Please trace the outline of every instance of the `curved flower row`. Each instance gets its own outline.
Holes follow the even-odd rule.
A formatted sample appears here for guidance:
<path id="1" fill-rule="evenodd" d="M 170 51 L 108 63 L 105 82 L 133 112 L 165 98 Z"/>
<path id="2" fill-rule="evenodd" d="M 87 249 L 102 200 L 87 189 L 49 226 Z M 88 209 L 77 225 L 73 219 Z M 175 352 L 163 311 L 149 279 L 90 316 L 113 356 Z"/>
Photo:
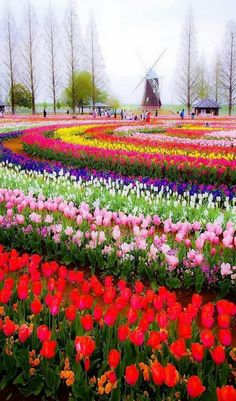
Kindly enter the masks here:
<path id="1" fill-rule="evenodd" d="M 78 207 L 60 197 L 47 199 L 42 195 L 35 197 L 30 194 L 26 196 L 21 190 L 14 190 L 0 189 L 0 240 L 6 244 L 10 243 L 17 247 L 48 254 L 50 258 L 57 256 L 67 264 L 78 261 L 83 265 L 90 265 L 92 269 L 98 268 L 105 273 L 112 272 L 117 275 L 130 278 L 136 274 L 147 278 L 152 282 L 155 278 L 160 283 L 164 283 L 171 288 L 194 286 L 199 292 L 204 285 L 219 288 L 222 292 L 235 291 L 236 275 L 236 262 L 235 258 L 236 238 L 235 223 L 228 221 L 225 228 L 220 222 L 208 223 L 204 229 L 198 221 L 192 223 L 186 222 L 173 223 L 171 219 L 163 221 L 158 215 L 136 216 L 117 211 L 113 212 L 97 207 L 93 212 L 88 204 L 82 202 Z"/>
<path id="2" fill-rule="evenodd" d="M 81 167 L 85 166 L 105 169 L 119 171 L 127 175 L 137 175 L 139 174 L 157 177 L 166 177 L 170 179 L 180 179 L 185 180 L 190 179 L 197 180 L 204 183 L 223 183 L 236 184 L 236 160 L 214 159 L 197 158 L 188 156 L 163 155 L 159 154 L 143 153 L 132 151 L 103 149 L 90 146 L 75 145 L 63 142 L 55 139 L 45 138 L 43 134 L 35 133 L 34 135 L 26 134 L 22 139 L 27 150 L 47 158 L 60 160 L 66 163 L 74 164 Z"/>
<path id="3" fill-rule="evenodd" d="M 183 306 L 178 300 L 175 293 L 161 286 L 157 292 L 145 287 L 141 281 L 136 281 L 132 289 L 123 278 L 115 284 L 112 276 L 107 276 L 103 284 L 96 276 L 86 278 L 81 270 L 69 270 L 55 262 L 43 262 L 41 256 L 25 254 L 21 256 L 14 250 L 7 252 L 0 245 L 0 346 L 2 387 L 14 382 L 25 395 L 37 394 L 57 397 L 62 382 L 76 398 L 82 392 L 86 399 L 100 400 L 109 395 L 118 400 L 122 397 L 139 398 L 145 394 L 152 401 L 161 397 L 184 400 L 206 397 L 212 399 L 234 401 L 236 393 L 235 386 L 236 349 L 233 335 L 236 313 L 236 304 L 225 300 L 204 303 L 201 295 L 195 294 Z"/>
<path id="4" fill-rule="evenodd" d="M 94 169 L 94 165 L 90 170 L 87 168 L 70 168 L 59 162 L 50 163 L 33 159 L 29 156 L 20 155 L 12 151 L 5 146 L 1 141 L 13 138 L 17 136 L 21 136 L 23 132 L 14 132 L 6 134 L 7 136 L 1 136 L 0 141 L 0 148 L 2 161 L 15 165 L 18 165 L 27 171 L 45 172 L 59 174 L 62 168 L 63 168 L 64 173 L 68 173 L 78 179 L 89 180 L 93 177 L 107 181 L 112 180 L 129 185 L 135 186 L 138 181 L 145 188 L 153 188 L 154 192 L 158 192 L 161 191 L 165 193 L 169 191 L 175 192 L 181 195 L 188 193 L 191 197 L 199 194 L 208 195 L 206 194 L 212 195 L 214 200 L 227 198 L 232 199 L 236 196 L 236 185 L 232 186 L 229 186 L 225 183 L 219 186 L 214 183 L 205 185 L 203 184 L 199 185 L 195 183 L 193 185 L 189 180 L 178 182 L 168 180 L 166 177 L 162 179 L 156 178 L 151 178 L 143 176 L 140 176 L 140 170 L 137 177 L 126 176 L 119 173 L 110 171 L 106 172 Z M 48 127 L 44 129 L 48 132 Z"/>

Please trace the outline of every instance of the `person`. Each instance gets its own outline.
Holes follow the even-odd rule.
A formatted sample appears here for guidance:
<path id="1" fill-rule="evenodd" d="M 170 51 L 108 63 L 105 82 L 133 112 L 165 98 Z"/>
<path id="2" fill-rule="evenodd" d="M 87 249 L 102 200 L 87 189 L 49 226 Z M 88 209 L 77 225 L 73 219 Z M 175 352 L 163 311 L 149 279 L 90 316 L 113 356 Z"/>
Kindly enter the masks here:
<path id="1" fill-rule="evenodd" d="M 156 108 L 155 116 L 158 117 L 158 110 Z"/>
<path id="2" fill-rule="evenodd" d="M 44 108 L 43 112 L 43 116 L 46 117 L 47 115 L 46 109 Z"/>
<path id="3" fill-rule="evenodd" d="M 195 117 L 195 113 L 196 112 L 192 111 L 191 116 L 192 119 L 196 118 Z"/>
<path id="4" fill-rule="evenodd" d="M 96 109 L 93 109 L 93 117 L 95 120 L 96 116 Z"/>
<path id="5" fill-rule="evenodd" d="M 123 121 L 124 117 L 124 112 L 122 108 L 121 113 L 121 118 Z"/>
<path id="6" fill-rule="evenodd" d="M 184 118 L 185 109 L 182 109 L 181 113 L 180 114 L 181 119 L 183 120 Z"/>
<path id="7" fill-rule="evenodd" d="M 69 108 L 66 113 L 67 113 L 68 116 L 69 114 Z"/>
<path id="8" fill-rule="evenodd" d="M 146 123 L 150 123 L 151 117 L 151 112 L 149 112 L 151 111 L 147 112 L 146 119 Z"/>
<path id="9" fill-rule="evenodd" d="M 118 117 L 117 116 L 117 110 L 115 108 L 114 113 L 114 118 Z"/>

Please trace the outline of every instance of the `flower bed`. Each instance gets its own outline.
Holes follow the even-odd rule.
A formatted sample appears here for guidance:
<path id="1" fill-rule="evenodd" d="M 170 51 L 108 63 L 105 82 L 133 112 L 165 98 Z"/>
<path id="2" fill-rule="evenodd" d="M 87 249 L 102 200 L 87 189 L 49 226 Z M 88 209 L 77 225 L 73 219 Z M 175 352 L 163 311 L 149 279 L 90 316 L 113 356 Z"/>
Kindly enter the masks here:
<path id="1" fill-rule="evenodd" d="M 0 240 L 6 244 L 10 243 L 16 247 L 47 254 L 49 258 L 58 258 L 67 264 L 79 262 L 82 266 L 91 265 L 93 270 L 98 268 L 102 271 L 108 273 L 112 272 L 119 277 L 132 278 L 136 274 L 153 282 L 157 281 L 172 288 L 195 286 L 197 291 L 201 291 L 204 285 L 219 288 L 222 292 L 235 291 L 236 273 L 236 255 L 235 251 L 236 243 L 235 228 L 233 222 L 228 221 L 224 229 L 222 222 L 208 223 L 203 230 L 200 222 L 183 222 L 173 223 L 171 219 L 163 220 L 158 215 L 136 216 L 117 211 L 113 212 L 97 207 L 93 210 L 84 201 L 77 207 L 71 202 L 67 202 L 61 197 L 47 199 L 42 195 L 35 197 L 31 195 L 26 195 L 20 190 L 14 190 L 0 189 Z"/>
<path id="2" fill-rule="evenodd" d="M 74 141 L 80 144 L 73 144 L 59 140 L 45 137 L 41 132 L 33 132 L 23 135 L 23 141 L 26 151 L 51 160 L 59 160 L 66 164 L 73 164 L 79 167 L 85 167 L 107 170 L 113 170 L 118 171 L 125 175 L 146 175 L 152 177 L 163 177 L 173 180 L 195 180 L 199 183 L 216 184 L 221 184 L 226 182 L 233 185 L 236 183 L 236 171 L 235 150 L 230 146 L 226 147 L 218 146 L 209 147 L 204 155 L 203 146 L 191 145 L 189 149 L 185 144 L 178 144 L 177 148 L 174 147 L 172 142 L 166 142 L 163 146 L 163 142 L 155 143 L 155 146 L 149 141 L 144 142 L 134 138 L 120 137 L 116 137 L 105 133 L 107 129 L 112 129 L 111 125 L 107 127 L 92 128 L 86 131 L 87 135 L 93 135 L 92 139 L 86 138 L 86 136 L 80 135 L 74 136 Z"/>
<path id="3" fill-rule="evenodd" d="M 225 300 L 203 304 L 202 296 L 195 294 L 184 306 L 179 303 L 175 293 L 161 286 L 157 292 L 147 288 L 140 281 L 136 281 L 132 289 L 124 279 L 115 283 L 112 276 L 107 276 L 103 284 L 96 276 L 85 277 L 82 271 L 69 270 L 55 262 L 44 262 L 39 254 L 21 256 L 14 250 L 7 252 L 0 246 L 0 355 L 1 389 L 14 382 L 25 395 L 38 394 L 56 397 L 61 386 L 66 386 L 76 399 L 107 400 L 118 400 L 127 397 L 143 400 L 167 399 L 184 401 L 190 398 L 208 399 L 221 401 L 226 394 L 229 400 L 235 400 L 235 383 L 236 355 L 234 346 L 233 329 L 235 325 L 236 304 Z"/>

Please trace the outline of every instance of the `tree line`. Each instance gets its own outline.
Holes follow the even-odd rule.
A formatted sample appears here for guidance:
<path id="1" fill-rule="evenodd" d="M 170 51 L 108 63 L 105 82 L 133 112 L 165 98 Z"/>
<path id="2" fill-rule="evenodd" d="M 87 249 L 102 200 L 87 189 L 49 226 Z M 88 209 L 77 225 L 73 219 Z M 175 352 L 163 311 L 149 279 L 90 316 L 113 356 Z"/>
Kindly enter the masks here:
<path id="1" fill-rule="evenodd" d="M 31 1 L 29 0 L 25 8 L 21 29 L 17 28 L 13 12 L 9 5 L 6 6 L 2 20 L 1 38 L 0 75 L 3 79 L 3 89 L 8 95 L 12 113 L 15 114 L 17 105 L 31 108 L 32 114 L 36 114 L 36 100 L 40 89 L 44 90 L 52 101 L 54 114 L 61 102 L 72 108 L 73 114 L 77 106 L 82 108 L 90 103 L 94 108 L 96 102 L 104 102 L 108 101 L 116 106 L 117 100 L 112 98 L 108 99 L 108 80 L 106 74 L 104 62 L 98 40 L 98 35 L 95 20 L 91 13 L 84 40 L 82 35 L 76 8 L 76 1 L 68 0 L 63 25 L 59 25 L 52 4 L 49 8 L 43 22 L 43 27 L 39 30 L 39 25 L 35 11 Z"/>
<path id="2" fill-rule="evenodd" d="M 196 30 L 192 11 L 188 10 L 181 38 L 181 47 L 178 62 L 176 85 L 176 92 L 180 102 L 187 108 L 189 113 L 197 100 L 201 100 L 210 97 L 218 103 L 227 105 L 228 109 L 228 114 L 232 115 L 232 110 L 236 100 L 236 22 L 230 21 L 226 26 L 225 33 L 221 47 L 215 55 L 213 64 L 209 70 L 204 57 L 199 59 L 197 49 Z M 207 44 L 210 48 L 210 43 Z"/>

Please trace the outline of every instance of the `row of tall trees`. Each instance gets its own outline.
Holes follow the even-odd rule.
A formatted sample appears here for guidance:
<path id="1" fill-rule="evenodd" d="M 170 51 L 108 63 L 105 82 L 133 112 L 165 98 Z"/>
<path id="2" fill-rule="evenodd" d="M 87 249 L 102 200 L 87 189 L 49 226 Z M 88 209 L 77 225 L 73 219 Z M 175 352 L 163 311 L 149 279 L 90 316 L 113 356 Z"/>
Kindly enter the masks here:
<path id="1" fill-rule="evenodd" d="M 189 114 L 192 107 L 197 100 L 206 98 L 210 96 L 217 102 L 226 103 L 228 107 L 228 114 L 231 115 L 233 107 L 236 101 L 236 25 L 233 21 L 228 23 L 226 29 L 224 39 L 222 43 L 222 47 L 216 54 L 213 65 L 211 67 L 211 71 L 208 70 L 204 56 L 199 61 L 197 49 L 196 32 L 192 11 L 188 10 L 181 38 L 181 46 L 180 53 L 176 86 L 178 96 L 181 103 L 187 107 Z"/>
<path id="2" fill-rule="evenodd" d="M 17 29 L 13 13 L 8 4 L 2 18 L 2 30 L 1 34 L 3 46 L 1 53 L 1 63 L 4 63 L 4 68 L 0 70 L 1 76 L 4 76 L 4 87 L 5 93 L 9 93 L 9 98 L 13 115 L 20 100 L 25 104 L 25 98 L 29 100 L 29 95 L 32 114 L 36 114 L 36 99 L 41 88 L 52 100 L 54 113 L 56 113 L 58 100 L 62 93 L 63 98 L 74 112 L 78 104 L 78 98 L 82 104 L 87 101 L 95 105 L 95 101 L 104 100 L 107 96 L 107 80 L 103 58 L 98 42 L 98 36 L 95 21 L 91 14 L 84 41 L 81 33 L 75 0 L 68 0 L 63 26 L 59 25 L 52 6 L 51 5 L 44 20 L 43 26 L 40 31 L 35 11 L 30 0 L 28 0 L 24 15 L 24 19 L 21 30 Z M 84 86 L 89 92 L 85 93 Z"/>

